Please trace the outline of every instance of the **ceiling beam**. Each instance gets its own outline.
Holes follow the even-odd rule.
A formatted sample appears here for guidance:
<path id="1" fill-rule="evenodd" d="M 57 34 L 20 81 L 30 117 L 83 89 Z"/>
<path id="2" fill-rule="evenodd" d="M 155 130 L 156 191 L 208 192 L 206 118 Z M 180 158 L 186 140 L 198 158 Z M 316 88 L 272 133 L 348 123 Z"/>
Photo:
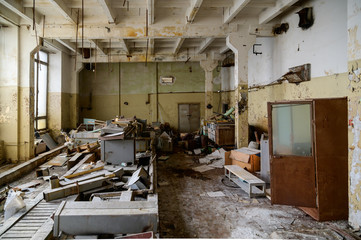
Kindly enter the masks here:
<path id="1" fill-rule="evenodd" d="M 112 8 L 109 0 L 98 0 L 98 2 L 102 7 L 108 19 L 109 24 L 115 24 L 116 20 L 116 15 Z"/>
<path id="2" fill-rule="evenodd" d="M 108 55 L 105 53 L 105 49 L 100 45 L 99 41 L 93 39 L 89 39 L 89 41 L 90 43 L 95 45 L 95 48 L 99 51 L 104 55 Z"/>
<path id="3" fill-rule="evenodd" d="M 186 38 L 178 38 L 176 41 L 175 48 L 174 46 L 173 53 L 174 55 L 178 54 L 179 51 L 185 39 Z"/>
<path id="4" fill-rule="evenodd" d="M 154 24 L 155 12 L 155 7 L 154 9 L 155 4 L 155 0 L 147 0 L 148 17 L 148 23 L 150 24 Z"/>
<path id="5" fill-rule="evenodd" d="M 197 53 L 199 54 L 203 53 L 206 49 L 215 39 L 216 38 L 206 38 L 204 42 L 203 40 L 203 42 L 199 48 Z"/>
<path id="6" fill-rule="evenodd" d="M 224 24 L 194 25 L 195 24 L 176 26 L 164 26 L 156 24 L 149 25 L 148 37 L 146 36 L 146 27 L 136 26 L 137 27 L 126 26 L 118 24 L 119 25 L 109 25 L 110 33 L 105 27 L 97 27 L 85 25 L 84 30 L 84 39 L 103 39 L 107 38 L 118 39 L 120 38 L 125 39 L 138 39 L 155 38 L 160 39 L 164 38 L 171 39 L 176 39 L 182 36 L 182 38 L 204 38 L 209 37 L 222 38 L 226 37 L 229 33 L 237 31 L 237 24 L 222 25 Z M 45 24 L 44 33 L 44 37 L 48 38 L 75 39 L 74 26 L 69 24 L 67 25 L 61 25 L 50 23 L 52 24 Z M 40 29 L 39 35 L 42 35 L 42 29 Z"/>
<path id="7" fill-rule="evenodd" d="M 70 50 L 75 53 L 81 54 L 81 49 L 79 48 L 77 48 L 76 44 L 72 42 L 71 42 L 68 40 L 57 38 L 56 40 L 61 44 L 66 47 Z"/>
<path id="8" fill-rule="evenodd" d="M 0 6 L 0 17 L 4 19 L 14 25 L 19 26 L 20 24 L 20 16 L 16 14 L 12 11 L 5 7 L 1 5 Z"/>
<path id="9" fill-rule="evenodd" d="M 24 19 L 28 22 L 32 23 L 33 21 L 33 12 L 31 11 L 27 8 L 23 8 L 23 6 L 18 2 L 20 1 L 12 0 L 0 0 L 0 3 L 19 16 Z M 36 27 L 39 27 L 39 25 L 41 21 L 41 17 L 39 16 L 35 13 L 35 22 L 38 26 Z"/>
<path id="10" fill-rule="evenodd" d="M 54 50 L 58 50 L 67 54 L 70 55 L 71 53 L 67 47 L 66 47 L 56 40 L 52 39 L 43 39 L 43 46 L 47 48 L 47 50 L 51 53 L 56 53 L 52 51 Z"/>
<path id="11" fill-rule="evenodd" d="M 154 44 L 155 46 L 154 42 L 154 38 L 150 39 L 149 38 L 149 42 L 148 51 L 149 55 L 154 55 Z"/>
<path id="12" fill-rule="evenodd" d="M 189 60 L 189 56 L 185 53 L 181 54 L 179 54 L 176 56 L 169 54 L 159 54 L 147 56 L 147 62 L 183 62 L 183 63 L 188 60 L 192 62 L 194 61 L 197 62 L 201 60 L 206 60 L 206 54 L 201 54 L 192 56 Z M 137 54 L 134 53 L 130 55 L 132 56 L 128 56 L 124 54 L 113 54 L 110 60 L 107 56 L 101 55 L 103 56 L 97 56 L 96 61 L 98 63 L 102 63 L 100 62 L 106 63 L 110 61 L 111 62 L 143 62 L 146 57 L 145 53 Z M 95 57 L 94 55 L 87 59 L 81 59 L 82 62 L 85 63 L 95 62 Z"/>
<path id="13" fill-rule="evenodd" d="M 227 46 L 223 46 L 225 47 L 220 48 L 219 53 L 222 54 L 223 54 L 230 50 L 231 49 Z"/>
<path id="14" fill-rule="evenodd" d="M 75 24 L 76 24 L 77 21 L 74 13 L 73 15 L 71 9 L 67 7 L 63 0 L 49 0 L 53 6 L 55 6 L 58 11 L 69 21 Z"/>
<path id="15" fill-rule="evenodd" d="M 119 41 L 123 50 L 124 50 L 126 54 L 129 54 L 129 52 L 130 54 L 129 49 L 124 39 L 119 39 Z"/>
<path id="16" fill-rule="evenodd" d="M 191 6 L 187 9 L 186 16 L 186 23 L 193 23 L 194 20 L 202 4 L 203 0 L 191 0 Z"/>
<path id="17" fill-rule="evenodd" d="M 233 20 L 237 15 L 251 0 L 234 0 L 234 5 L 225 10 L 224 17 L 224 24 L 227 24 Z"/>
<path id="18" fill-rule="evenodd" d="M 272 20 L 278 16 L 287 9 L 294 4 L 300 0 L 278 0 L 276 3 L 276 5 L 274 7 L 268 8 L 259 15 L 259 24 L 263 24 L 267 23 Z"/>

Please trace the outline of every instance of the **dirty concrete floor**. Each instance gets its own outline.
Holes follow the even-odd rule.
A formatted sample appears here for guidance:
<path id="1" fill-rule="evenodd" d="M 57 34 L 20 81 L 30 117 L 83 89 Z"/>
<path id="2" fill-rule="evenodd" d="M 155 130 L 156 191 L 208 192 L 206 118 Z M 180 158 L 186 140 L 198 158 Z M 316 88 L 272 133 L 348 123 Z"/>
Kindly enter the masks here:
<path id="1" fill-rule="evenodd" d="M 167 161 L 158 161 L 158 171 L 159 213 L 160 228 L 159 233 L 161 238 L 252 238 L 313 239 L 353 239 L 348 237 L 344 238 L 332 229 L 347 231 L 347 221 L 336 221 L 320 223 L 314 220 L 302 211 L 294 207 L 277 205 L 271 205 L 270 200 L 266 198 L 249 198 L 247 193 L 238 188 L 226 178 L 222 183 L 224 176 L 224 169 L 215 169 L 201 173 L 193 171 L 192 168 L 200 165 L 196 156 L 188 156 L 179 149 L 177 153 L 171 154 Z M 222 191 L 225 197 L 208 197 L 207 192 Z"/>

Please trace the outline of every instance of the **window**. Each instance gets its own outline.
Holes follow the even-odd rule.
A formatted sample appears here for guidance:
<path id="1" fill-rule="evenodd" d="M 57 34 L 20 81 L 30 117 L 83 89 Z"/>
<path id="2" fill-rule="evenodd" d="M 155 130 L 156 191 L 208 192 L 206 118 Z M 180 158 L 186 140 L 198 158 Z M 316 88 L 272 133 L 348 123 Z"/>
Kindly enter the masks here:
<path id="1" fill-rule="evenodd" d="M 48 53 L 41 51 L 37 52 L 39 53 L 35 53 L 34 60 L 34 99 L 35 103 L 34 104 L 34 126 L 36 130 L 42 130 L 47 128 L 47 98 L 48 76 Z"/>

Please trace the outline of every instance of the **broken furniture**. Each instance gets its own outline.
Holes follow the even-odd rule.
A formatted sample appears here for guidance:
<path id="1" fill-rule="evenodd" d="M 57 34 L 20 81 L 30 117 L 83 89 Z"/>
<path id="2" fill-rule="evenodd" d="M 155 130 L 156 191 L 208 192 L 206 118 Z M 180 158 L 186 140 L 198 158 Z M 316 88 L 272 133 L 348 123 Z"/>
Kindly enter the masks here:
<path id="1" fill-rule="evenodd" d="M 134 164 L 135 156 L 135 140 L 133 139 L 129 139 L 125 140 L 102 140 L 101 143 L 101 160 L 115 165 L 119 165 L 122 163 L 129 163 Z"/>
<path id="2" fill-rule="evenodd" d="M 54 236 L 59 236 L 60 232 L 73 235 L 126 234 L 139 233 L 149 231 L 157 232 L 158 222 L 158 202 L 157 197 L 148 197 L 148 201 L 113 201 L 107 202 L 103 201 L 89 202 L 65 202 L 67 201 L 62 202 L 55 214 L 54 221 Z"/>
<path id="3" fill-rule="evenodd" d="M 225 170 L 225 176 L 226 176 L 240 187 L 246 192 L 249 194 L 249 197 L 265 196 L 266 194 L 266 183 L 260 179 L 250 173 L 239 166 L 235 165 L 226 165 L 224 166 Z"/>
<path id="4" fill-rule="evenodd" d="M 228 152 L 225 152 L 225 165 L 236 165 L 246 169 L 250 172 L 255 172 L 260 171 L 260 157 L 257 155 L 261 152 L 259 150 L 248 148 L 239 148 L 241 149 L 232 150 Z"/>
<path id="5" fill-rule="evenodd" d="M 230 123 L 209 123 L 207 124 L 208 138 L 211 140 L 215 143 L 220 146 L 234 145 L 235 133 L 235 125 Z"/>
<path id="6" fill-rule="evenodd" d="M 335 98 L 333 99 L 315 99 L 300 101 L 273 102 L 268 104 L 268 112 L 269 126 L 271 185 L 271 204 L 280 204 L 298 206 L 316 220 L 322 221 L 348 219 L 348 137 L 347 98 Z"/>

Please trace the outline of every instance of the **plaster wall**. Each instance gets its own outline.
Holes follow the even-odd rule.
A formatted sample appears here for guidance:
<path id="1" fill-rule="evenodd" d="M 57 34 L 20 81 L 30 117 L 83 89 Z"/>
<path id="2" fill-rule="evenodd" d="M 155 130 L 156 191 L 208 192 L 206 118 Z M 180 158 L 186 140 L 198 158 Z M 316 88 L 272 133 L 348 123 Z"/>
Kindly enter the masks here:
<path id="1" fill-rule="evenodd" d="M 347 23 L 348 31 L 348 75 L 349 73 L 348 80 L 349 85 L 347 89 L 348 93 L 349 103 L 348 111 L 349 111 L 349 177 L 350 184 L 349 193 L 349 224 L 355 228 L 361 228 L 361 97 L 361 48 L 361 2 L 357 0 L 348 0 L 348 19 Z"/>
<path id="2" fill-rule="evenodd" d="M 283 74 L 287 73 L 289 68 L 307 63 L 311 63 L 311 78 L 318 77 L 347 72 L 347 6 L 344 1 L 333 0 L 325 1 L 310 0 L 303 2 L 301 6 L 295 8 L 291 8 L 284 16 L 280 18 L 280 23 L 288 23 L 289 27 L 288 31 L 273 38 L 258 38 L 256 42 L 263 46 L 256 46 L 256 50 L 263 53 L 258 55 L 253 54 L 252 48 L 249 52 L 249 63 L 252 67 L 248 68 L 249 78 L 249 85 L 263 85 L 274 81 L 280 78 Z M 305 7 L 313 7 L 313 12 L 315 20 L 313 26 L 305 31 L 298 27 L 299 16 L 295 13 Z"/>
<path id="3" fill-rule="evenodd" d="M 178 128 L 178 103 L 200 103 L 200 110 L 201 118 L 204 117 L 205 82 L 205 73 L 198 63 L 194 62 L 190 62 L 186 64 L 182 62 L 178 63 L 172 62 L 163 63 L 144 63 L 127 63 L 97 64 L 95 73 L 91 71 L 85 70 L 81 71 L 79 76 L 80 80 L 80 114 L 81 122 L 85 118 L 94 118 L 102 120 L 112 119 L 117 115 L 123 115 L 127 117 L 137 116 L 138 118 L 147 119 L 148 123 L 157 121 L 157 99 L 156 94 L 158 86 L 158 99 L 159 103 L 158 114 L 158 121 L 170 123 L 172 127 Z M 172 85 L 163 85 L 159 83 L 160 76 L 171 76 L 175 76 L 175 83 Z M 213 110 L 218 111 L 219 107 L 220 93 L 214 93 L 213 104 Z M 220 90 L 220 84 L 215 84 L 215 89 Z M 213 76 L 218 76 L 218 72 L 215 71 Z"/>

